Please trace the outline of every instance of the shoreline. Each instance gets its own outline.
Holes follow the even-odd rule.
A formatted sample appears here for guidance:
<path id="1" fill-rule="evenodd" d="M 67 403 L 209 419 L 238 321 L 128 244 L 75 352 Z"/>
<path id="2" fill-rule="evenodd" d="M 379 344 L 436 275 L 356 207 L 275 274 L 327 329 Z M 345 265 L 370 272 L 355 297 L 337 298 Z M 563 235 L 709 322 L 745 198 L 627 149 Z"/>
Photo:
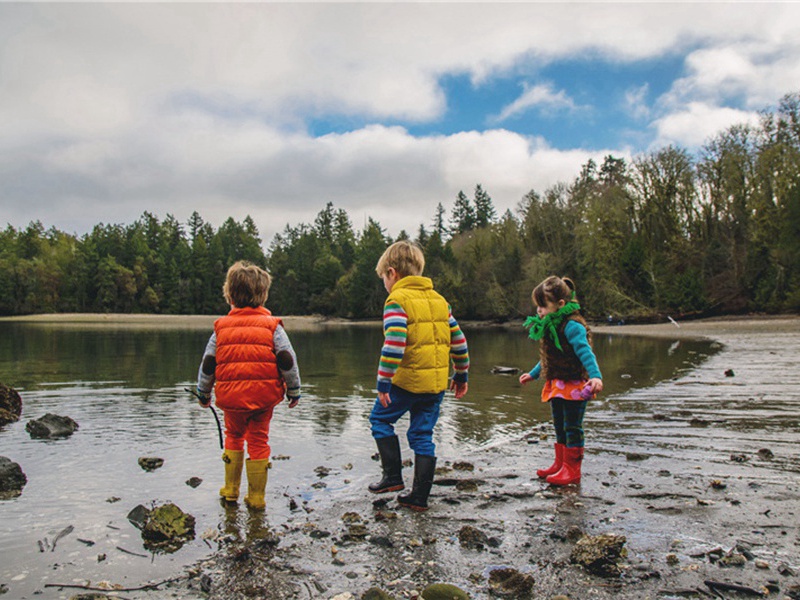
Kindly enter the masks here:
<path id="1" fill-rule="evenodd" d="M 753 314 L 724 316 L 673 322 L 640 324 L 610 325 L 600 322 L 590 322 L 591 331 L 605 335 L 627 335 L 664 338 L 679 340 L 700 339 L 714 340 L 719 336 L 734 333 L 778 332 L 799 327 L 800 315 L 775 315 Z M 93 327 L 110 326 L 124 328 L 161 328 L 210 329 L 219 315 L 180 315 L 101 313 L 48 313 L 32 315 L 0 317 L 0 323 L 26 323 L 59 326 Z M 290 315 L 281 317 L 288 331 L 308 331 L 316 328 L 335 327 L 371 327 L 380 326 L 381 320 L 351 320 L 313 315 L 300 316 Z M 514 329 L 521 326 L 522 321 L 509 321 L 502 323 L 487 321 L 465 321 L 460 322 L 465 329 L 482 328 Z"/>

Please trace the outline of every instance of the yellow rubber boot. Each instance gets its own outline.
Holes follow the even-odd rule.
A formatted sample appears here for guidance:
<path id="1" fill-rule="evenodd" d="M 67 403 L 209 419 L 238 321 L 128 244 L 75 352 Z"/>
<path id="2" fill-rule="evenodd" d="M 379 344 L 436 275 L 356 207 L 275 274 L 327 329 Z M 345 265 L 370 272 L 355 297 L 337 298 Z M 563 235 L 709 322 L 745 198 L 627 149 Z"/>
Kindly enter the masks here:
<path id="1" fill-rule="evenodd" d="M 240 484 L 244 460 L 244 452 L 225 449 L 222 455 L 222 459 L 225 464 L 225 485 L 220 490 L 220 496 L 225 500 L 229 502 L 237 502 L 240 490 Z"/>
<path id="2" fill-rule="evenodd" d="M 252 509 L 261 510 L 265 508 L 265 491 L 270 463 L 269 459 L 262 459 L 260 460 L 247 460 L 246 466 L 248 485 L 248 491 L 243 501 Z"/>

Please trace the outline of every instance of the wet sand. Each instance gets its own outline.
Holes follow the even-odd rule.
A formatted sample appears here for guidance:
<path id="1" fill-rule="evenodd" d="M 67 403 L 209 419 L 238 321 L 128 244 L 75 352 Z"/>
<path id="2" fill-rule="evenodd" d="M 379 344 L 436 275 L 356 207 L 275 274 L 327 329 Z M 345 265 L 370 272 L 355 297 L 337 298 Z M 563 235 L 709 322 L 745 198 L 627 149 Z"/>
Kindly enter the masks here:
<path id="1" fill-rule="evenodd" d="M 525 438 L 458 457 L 442 457 L 428 512 L 419 515 L 397 507 L 393 494 L 376 498 L 364 489 L 379 474 L 378 462 L 372 474 L 354 473 L 338 463 L 320 481 L 337 492 L 307 504 L 300 498 L 285 498 L 297 505 L 293 520 L 270 528 L 269 515 L 248 517 L 245 507 L 232 508 L 216 553 L 187 572 L 187 578 L 162 591 L 163 597 L 230 598 L 360 598 L 369 588 L 378 587 L 397 598 L 413 597 L 429 583 L 454 583 L 473 597 L 553 598 L 560 594 L 572 599 L 740 598 L 769 591 L 769 598 L 800 598 L 800 456 L 797 449 L 800 441 L 800 318 L 787 317 L 763 319 L 724 319 L 664 325 L 595 327 L 603 333 L 712 338 L 723 348 L 691 373 L 655 386 L 595 401 L 587 412 L 584 475 L 580 487 L 552 488 L 535 477 L 535 469 L 551 462 L 551 425 L 544 424 Z M 610 577 L 593 574 L 569 559 L 580 536 L 624 535 L 626 556 L 617 562 L 622 574 Z M 533 579 L 519 578 L 517 589 L 493 588 L 492 569 L 505 566 Z M 713 584 L 742 586 L 745 592 L 722 590 Z M 403 470 L 409 483 L 412 469 Z"/>

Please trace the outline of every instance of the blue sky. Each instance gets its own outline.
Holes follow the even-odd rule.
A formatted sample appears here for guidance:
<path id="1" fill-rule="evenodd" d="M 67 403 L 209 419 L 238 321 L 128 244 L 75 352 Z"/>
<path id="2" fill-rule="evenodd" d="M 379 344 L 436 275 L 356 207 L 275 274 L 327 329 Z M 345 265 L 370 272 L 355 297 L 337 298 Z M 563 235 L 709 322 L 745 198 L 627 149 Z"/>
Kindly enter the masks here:
<path id="1" fill-rule="evenodd" d="M 20 228 L 33 220 L 81 235 L 97 223 L 130 223 L 145 211 L 186 221 L 194 210 L 217 227 L 225 218 L 252 215 L 266 244 L 288 224 L 310 223 L 328 201 L 348 211 L 357 228 L 371 215 L 392 235 L 431 222 L 438 202 L 449 209 L 459 190 L 470 194 L 478 182 L 489 192 L 499 213 L 515 208 L 525 193 L 572 180 L 586 161 L 610 154 L 630 160 L 671 143 L 695 152 L 711 137 L 733 124 L 757 122 L 759 111 L 773 107 L 786 94 L 800 91 L 800 3 L 761 2 L 413 3 L 0 3 L 0 214 L 4 222 Z"/>

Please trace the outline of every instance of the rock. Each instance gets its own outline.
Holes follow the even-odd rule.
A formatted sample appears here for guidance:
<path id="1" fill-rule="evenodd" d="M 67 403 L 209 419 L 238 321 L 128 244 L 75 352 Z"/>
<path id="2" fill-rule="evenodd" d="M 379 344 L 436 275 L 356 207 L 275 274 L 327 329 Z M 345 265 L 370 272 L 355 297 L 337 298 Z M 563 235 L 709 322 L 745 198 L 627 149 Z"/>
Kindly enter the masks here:
<path id="1" fill-rule="evenodd" d="M 394 596 L 393 596 L 381 589 L 376 587 L 373 587 L 364 592 L 361 597 L 361 600 L 394 600 Z"/>
<path id="2" fill-rule="evenodd" d="M 152 551 L 159 550 L 166 552 L 173 552 L 179 549 L 187 541 L 194 539 L 195 535 L 195 519 L 192 515 L 185 513 L 176 505 L 172 503 L 167 503 L 149 510 L 141 505 L 134 508 L 128 515 L 128 520 L 141 530 L 141 534 L 144 541 L 145 548 Z"/>
<path id="3" fill-rule="evenodd" d="M 519 369 L 515 367 L 499 366 L 494 366 L 491 370 L 491 374 L 514 375 L 519 374 Z"/>
<path id="4" fill-rule="evenodd" d="M 146 523 L 150 513 L 149 509 L 140 504 L 135 507 L 128 513 L 127 518 L 134 526 L 141 530 Z"/>
<path id="5" fill-rule="evenodd" d="M 483 550 L 489 543 L 489 539 L 487 535 L 474 527 L 465 524 L 459 531 L 458 536 L 460 545 L 465 548 L 470 549 Z"/>
<path id="6" fill-rule="evenodd" d="M 19 465 L 6 457 L 0 455 L 0 500 L 8 499 L 20 496 L 23 488 L 27 482 L 27 478 Z"/>
<path id="7" fill-rule="evenodd" d="M 735 375 L 734 371 L 731 369 L 727 369 L 724 373 L 726 377 L 734 377 Z"/>
<path id="8" fill-rule="evenodd" d="M 0 383 L 0 426 L 10 423 L 18 421 L 21 414 L 22 403 L 21 398 L 15 389 L 4 384 Z"/>
<path id="9" fill-rule="evenodd" d="M 157 457 L 141 457 L 138 459 L 138 463 L 141 468 L 146 471 L 151 472 L 161 467 L 164 463 L 164 459 Z"/>
<path id="10" fill-rule="evenodd" d="M 646 460 L 651 457 L 646 454 L 632 452 L 628 452 L 625 456 L 626 456 L 626 460 L 631 461 L 639 461 Z"/>
<path id="11" fill-rule="evenodd" d="M 499 568 L 491 571 L 488 580 L 489 586 L 493 594 L 501 597 L 520 598 L 530 597 L 534 583 L 534 579 L 531 575 L 522 573 L 515 569 L 511 568 Z"/>
<path id="12" fill-rule="evenodd" d="M 456 470 L 470 471 L 470 472 L 474 471 L 474 466 L 472 463 L 465 461 L 457 461 L 453 463 L 452 468 Z"/>
<path id="13" fill-rule="evenodd" d="M 353 523 L 348 526 L 347 532 L 343 535 L 343 539 L 350 541 L 361 541 L 365 539 L 368 534 L 368 531 L 366 525 L 362 523 Z"/>
<path id="14" fill-rule="evenodd" d="M 190 477 L 185 483 L 189 486 L 193 488 L 197 488 L 202 482 L 203 481 L 201 478 L 197 477 Z"/>
<path id="15" fill-rule="evenodd" d="M 774 458 L 774 454 L 770 449 L 766 448 L 761 448 L 763 449 L 759 449 L 757 453 L 760 458 L 766 460 L 770 460 Z"/>
<path id="16" fill-rule="evenodd" d="M 32 439 L 52 439 L 68 437 L 74 433 L 79 427 L 75 421 L 68 417 L 48 413 L 39 419 L 29 421 L 26 425 L 26 430 Z"/>
<path id="17" fill-rule="evenodd" d="M 586 536 L 577 542 L 571 553 L 572 562 L 582 565 L 591 573 L 605 577 L 615 577 L 620 575 L 621 571 L 618 562 L 628 554 L 624 546 L 626 539 L 624 535 L 608 534 L 602 534 L 597 536 Z"/>
<path id="18" fill-rule="evenodd" d="M 467 593 L 456 586 L 450 584 L 438 583 L 429 585 L 422 591 L 422 598 L 425 600 L 469 600 L 469 596 Z"/>
<path id="19" fill-rule="evenodd" d="M 673 553 L 671 553 L 666 555 L 666 563 L 669 565 L 673 566 L 679 564 L 679 559 L 677 555 Z"/>
<path id="20" fill-rule="evenodd" d="M 736 552 L 732 552 L 720 558 L 717 564 L 721 567 L 740 567 L 744 566 L 747 562 L 746 558 L 743 554 Z"/>
<path id="21" fill-rule="evenodd" d="M 88 593 L 82 593 L 75 595 L 71 596 L 69 600 L 114 600 L 114 598 L 118 598 L 118 596 L 111 596 L 101 593 L 93 592 Z"/>
<path id="22" fill-rule="evenodd" d="M 462 480 L 457 482 L 455 486 L 457 490 L 465 492 L 474 492 L 478 491 L 478 482 L 481 480 L 473 479 L 468 479 L 466 480 Z"/>

